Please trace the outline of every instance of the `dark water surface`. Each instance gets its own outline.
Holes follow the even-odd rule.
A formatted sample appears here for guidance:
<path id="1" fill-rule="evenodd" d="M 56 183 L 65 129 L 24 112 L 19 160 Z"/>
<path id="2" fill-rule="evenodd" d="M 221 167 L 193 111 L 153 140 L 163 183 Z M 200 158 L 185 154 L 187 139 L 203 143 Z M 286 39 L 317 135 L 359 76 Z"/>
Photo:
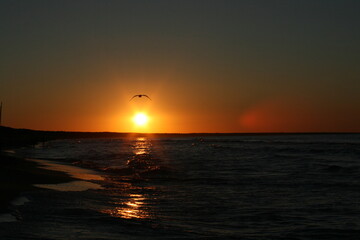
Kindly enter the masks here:
<path id="1" fill-rule="evenodd" d="M 12 214 L 19 219 L 14 222 L 0 222 L 0 239 L 95 239 L 99 240 L 124 239 L 360 239 L 360 134 L 312 135 L 288 135 L 230 136 L 195 138 L 141 138 L 74 140 L 53 141 L 35 148 L 19 149 L 17 154 L 37 159 L 45 159 L 94 170 L 101 178 L 87 181 L 97 184 L 102 187 L 81 191 L 58 191 L 46 188 L 23 194 L 30 201 L 21 206 L 17 206 Z"/>

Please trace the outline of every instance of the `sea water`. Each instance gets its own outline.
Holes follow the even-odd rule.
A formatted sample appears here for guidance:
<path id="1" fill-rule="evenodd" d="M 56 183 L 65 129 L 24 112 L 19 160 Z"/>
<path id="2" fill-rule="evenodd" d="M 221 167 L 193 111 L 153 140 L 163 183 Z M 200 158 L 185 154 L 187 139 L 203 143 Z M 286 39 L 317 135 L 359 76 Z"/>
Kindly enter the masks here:
<path id="1" fill-rule="evenodd" d="M 360 239 L 360 134 L 299 134 L 289 135 L 209 136 L 205 137 L 132 137 L 116 139 L 88 139 L 51 141 L 32 148 L 17 149 L 17 154 L 30 158 L 49 161 L 91 170 L 100 176 L 86 181 L 102 187 L 71 191 L 42 188 L 22 194 L 29 200 L 21 206 L 14 206 L 13 215 L 18 221 L 0 223 L 0 239 L 91 239 L 95 240 L 142 239 Z"/>

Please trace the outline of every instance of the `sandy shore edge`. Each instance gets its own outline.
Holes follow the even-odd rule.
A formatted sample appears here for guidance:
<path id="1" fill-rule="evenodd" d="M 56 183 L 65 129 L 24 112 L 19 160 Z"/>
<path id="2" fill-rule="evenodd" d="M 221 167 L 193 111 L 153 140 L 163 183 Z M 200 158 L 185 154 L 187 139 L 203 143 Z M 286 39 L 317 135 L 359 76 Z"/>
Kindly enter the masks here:
<path id="1" fill-rule="evenodd" d="M 11 156 L 4 152 L 0 152 L 0 190 L 1 194 L 0 201 L 0 213 L 8 212 L 10 208 L 10 203 L 15 199 L 20 196 L 20 193 L 36 189 L 35 184 L 55 184 L 64 183 L 77 180 L 65 172 L 52 170 L 42 168 L 39 164 L 33 161 L 29 161 L 23 158 Z"/>

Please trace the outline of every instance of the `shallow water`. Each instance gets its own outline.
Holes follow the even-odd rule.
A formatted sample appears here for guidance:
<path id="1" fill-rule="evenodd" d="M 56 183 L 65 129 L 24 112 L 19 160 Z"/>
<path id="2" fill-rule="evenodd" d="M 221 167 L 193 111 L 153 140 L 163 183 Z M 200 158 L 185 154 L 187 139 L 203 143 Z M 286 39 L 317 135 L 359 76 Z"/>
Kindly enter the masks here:
<path id="1" fill-rule="evenodd" d="M 325 135 L 286 135 L 230 136 L 195 138 L 141 138 L 74 140 L 53 141 L 39 147 L 18 150 L 17 154 L 31 158 L 58 161 L 75 166 L 95 170 L 102 179 L 88 179 L 89 183 L 100 184 L 102 189 L 89 189 L 85 191 L 57 191 L 44 189 L 23 194 L 31 201 L 15 208 L 18 221 L 0 223 L 0 239 L 187 239 L 357 239 L 360 234 L 360 135 L 352 134 L 327 134 Z"/>

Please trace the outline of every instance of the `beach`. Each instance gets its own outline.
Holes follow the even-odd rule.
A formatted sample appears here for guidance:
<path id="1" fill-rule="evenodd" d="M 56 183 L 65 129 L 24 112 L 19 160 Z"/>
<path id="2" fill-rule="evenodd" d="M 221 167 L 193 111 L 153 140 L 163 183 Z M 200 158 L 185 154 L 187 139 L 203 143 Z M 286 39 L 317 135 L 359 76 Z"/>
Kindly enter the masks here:
<path id="1" fill-rule="evenodd" d="M 17 198 L 23 192 L 35 189 L 34 184 L 54 184 L 73 180 L 74 179 L 64 172 L 44 169 L 39 167 L 38 163 L 26 160 L 24 157 L 12 156 L 14 152 L 13 149 L 34 145 L 45 140 L 54 138 L 54 136 L 50 137 L 48 132 L 42 131 L 37 131 L 21 129 L 16 129 L 0 126 L 0 189 L 1 193 L 0 204 L 0 212 L 2 213 L 10 211 L 10 202 Z"/>
<path id="2" fill-rule="evenodd" d="M 59 171 L 55 171 L 39 168 L 39 164 L 34 162 L 29 161 L 23 158 L 14 157 L 9 155 L 5 153 L 0 153 L 0 162 L 1 166 L 0 171 L 0 189 L 1 193 L 0 204 L 0 212 L 8 212 L 10 207 L 9 203 L 18 197 L 23 192 L 35 189 L 34 184 L 55 184 L 70 181 L 74 179 L 67 174 L 63 172 Z"/>

